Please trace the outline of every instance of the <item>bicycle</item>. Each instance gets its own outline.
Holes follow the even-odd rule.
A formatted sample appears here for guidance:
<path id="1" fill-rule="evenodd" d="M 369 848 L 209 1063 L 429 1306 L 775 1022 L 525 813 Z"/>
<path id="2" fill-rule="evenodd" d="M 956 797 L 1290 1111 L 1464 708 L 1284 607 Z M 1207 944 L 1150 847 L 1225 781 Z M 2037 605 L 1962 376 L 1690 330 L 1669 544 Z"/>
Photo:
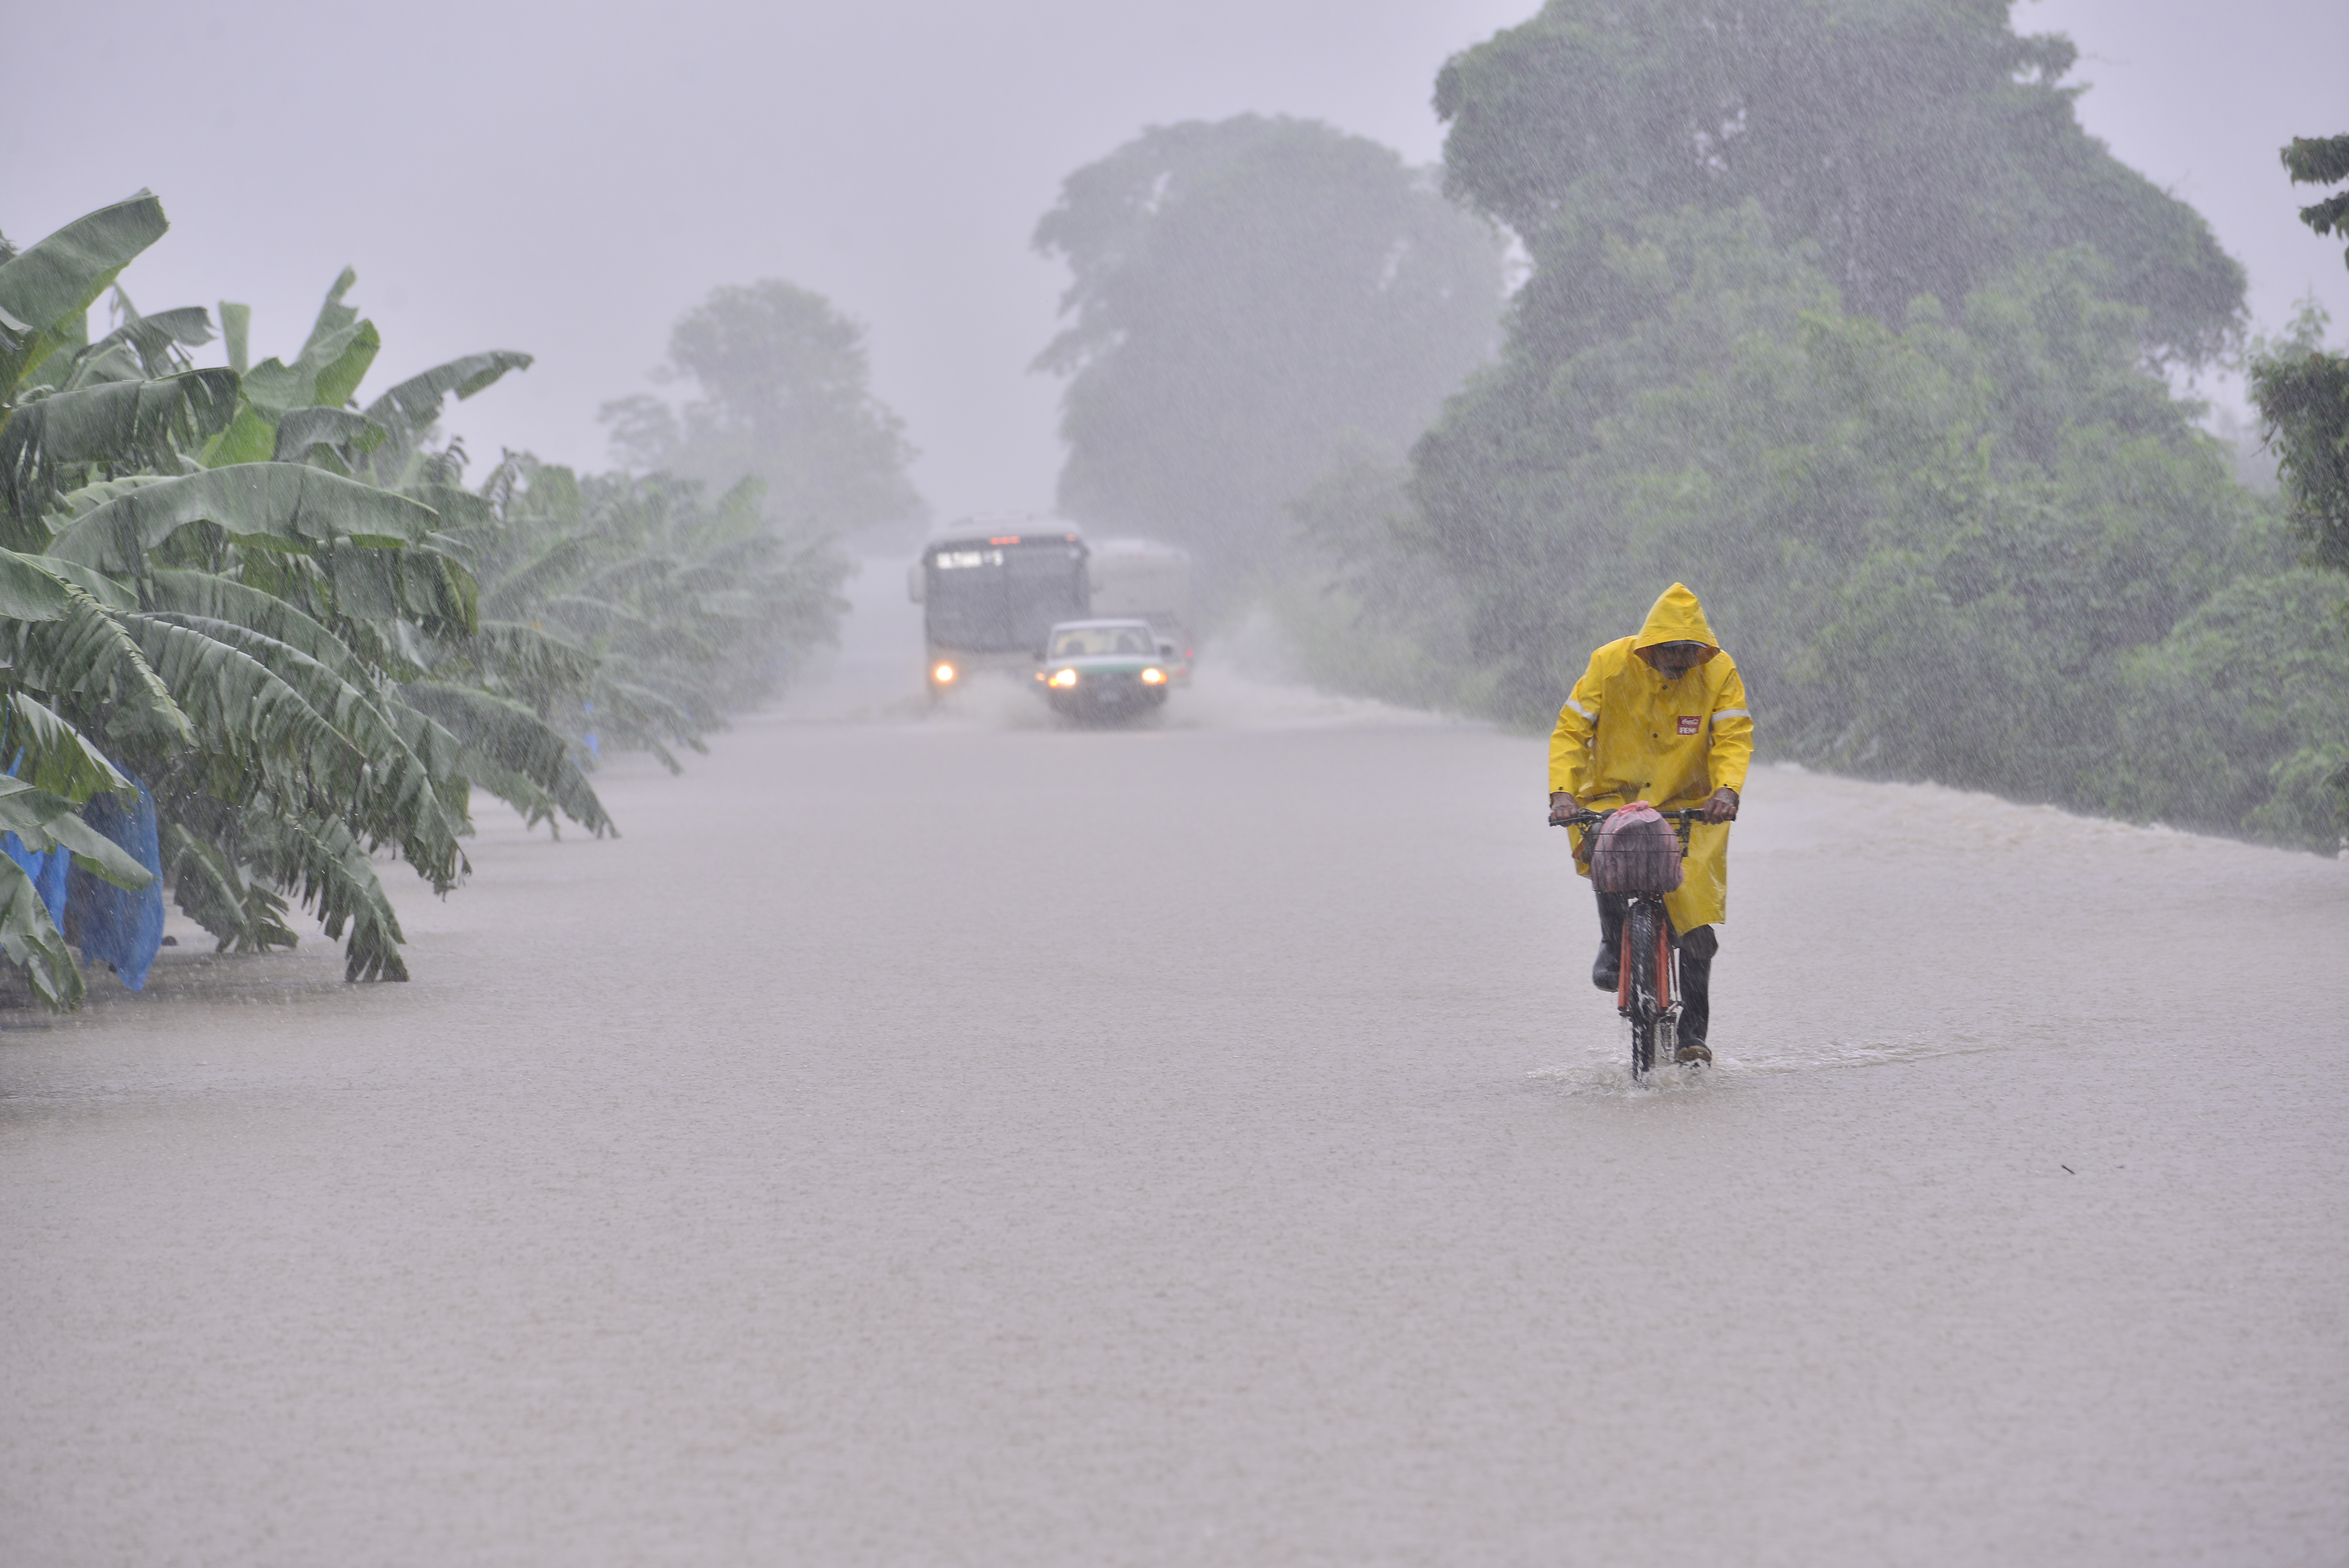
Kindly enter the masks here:
<path id="1" fill-rule="evenodd" d="M 1620 891 L 1625 904 L 1617 993 L 1617 1007 L 1630 1027 L 1634 1079 L 1644 1078 L 1659 1063 L 1674 1061 L 1681 1009 L 1678 944 L 1665 904 L 1666 887 Z M 1664 820 L 1674 824 L 1682 861 L 1688 856 L 1692 826 L 1706 818 L 1702 808 L 1659 812 Z M 1600 812 L 1583 810 L 1556 826 L 1580 826 L 1586 830 L 1585 845 L 1595 844 L 1599 830 L 1615 810 Z"/>

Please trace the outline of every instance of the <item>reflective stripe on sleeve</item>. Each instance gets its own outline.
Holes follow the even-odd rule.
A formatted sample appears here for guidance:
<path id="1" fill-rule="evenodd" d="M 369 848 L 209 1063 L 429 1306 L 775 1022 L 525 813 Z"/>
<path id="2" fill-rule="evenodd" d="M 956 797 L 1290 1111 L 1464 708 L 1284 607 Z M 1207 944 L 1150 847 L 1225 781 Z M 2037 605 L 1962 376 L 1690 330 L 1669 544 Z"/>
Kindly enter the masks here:
<path id="1" fill-rule="evenodd" d="M 1577 703 L 1569 696 L 1565 701 L 1564 706 L 1587 719 L 1595 721 L 1595 715 Z"/>
<path id="2" fill-rule="evenodd" d="M 1730 718 L 1744 717 L 1748 718 L 1752 717 L 1749 709 L 1739 708 L 1715 711 L 1711 717 L 1716 721 Z"/>

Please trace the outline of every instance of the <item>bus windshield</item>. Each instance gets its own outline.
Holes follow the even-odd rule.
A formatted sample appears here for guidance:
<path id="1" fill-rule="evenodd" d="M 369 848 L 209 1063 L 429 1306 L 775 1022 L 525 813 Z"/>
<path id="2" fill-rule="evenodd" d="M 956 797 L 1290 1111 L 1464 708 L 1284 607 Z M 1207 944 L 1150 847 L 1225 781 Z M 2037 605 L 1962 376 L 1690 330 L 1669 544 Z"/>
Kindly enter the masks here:
<path id="1" fill-rule="evenodd" d="M 929 640 L 935 646 L 989 653 L 1042 649 L 1053 624 L 1086 614 L 1089 607 L 1083 545 L 1055 536 L 1031 541 L 978 540 L 940 544 L 932 550 L 926 562 L 926 619 Z"/>

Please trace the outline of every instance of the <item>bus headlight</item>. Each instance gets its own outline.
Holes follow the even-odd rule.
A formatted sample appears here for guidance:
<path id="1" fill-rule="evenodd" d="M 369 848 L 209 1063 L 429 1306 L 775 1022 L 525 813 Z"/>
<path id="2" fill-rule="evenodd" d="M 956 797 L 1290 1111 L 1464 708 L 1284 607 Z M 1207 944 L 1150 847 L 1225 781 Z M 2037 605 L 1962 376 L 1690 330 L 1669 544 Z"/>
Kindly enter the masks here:
<path id="1" fill-rule="evenodd" d="M 1164 670 L 1154 667 L 1143 669 L 1140 678 L 1143 684 L 1154 686 L 1164 684 L 1167 678 Z"/>
<path id="2" fill-rule="evenodd" d="M 941 662 L 932 669 L 931 676 L 934 683 L 941 686 L 952 684 L 957 677 L 957 671 L 950 663 Z"/>
<path id="3" fill-rule="evenodd" d="M 1050 686 L 1062 689 L 1072 688 L 1078 685 L 1079 679 L 1078 672 L 1071 668 L 1064 668 L 1053 673 L 1050 676 L 1048 683 Z"/>

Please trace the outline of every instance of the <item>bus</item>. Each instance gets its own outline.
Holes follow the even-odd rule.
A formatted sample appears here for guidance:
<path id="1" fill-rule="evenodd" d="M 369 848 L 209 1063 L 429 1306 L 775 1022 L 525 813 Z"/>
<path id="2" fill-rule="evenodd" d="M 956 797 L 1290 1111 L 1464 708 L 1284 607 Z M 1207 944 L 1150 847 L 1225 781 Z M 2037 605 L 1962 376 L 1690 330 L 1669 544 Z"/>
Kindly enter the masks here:
<path id="1" fill-rule="evenodd" d="M 1090 552 L 1074 525 L 1053 518 L 1024 515 L 968 519 L 931 541 L 908 573 L 908 595 L 924 607 L 926 684 L 934 698 L 988 672 L 1014 674 L 1024 682 L 1031 676 L 1055 623 L 1086 618 L 1092 612 Z"/>
<path id="2" fill-rule="evenodd" d="M 1193 660 L 1190 605 L 1191 562 L 1187 552 L 1175 547 L 1140 539 L 1102 540 L 1092 547 L 1090 565 L 1091 613 L 1095 618 L 1134 617 L 1150 622 L 1175 685 L 1188 685 Z"/>

